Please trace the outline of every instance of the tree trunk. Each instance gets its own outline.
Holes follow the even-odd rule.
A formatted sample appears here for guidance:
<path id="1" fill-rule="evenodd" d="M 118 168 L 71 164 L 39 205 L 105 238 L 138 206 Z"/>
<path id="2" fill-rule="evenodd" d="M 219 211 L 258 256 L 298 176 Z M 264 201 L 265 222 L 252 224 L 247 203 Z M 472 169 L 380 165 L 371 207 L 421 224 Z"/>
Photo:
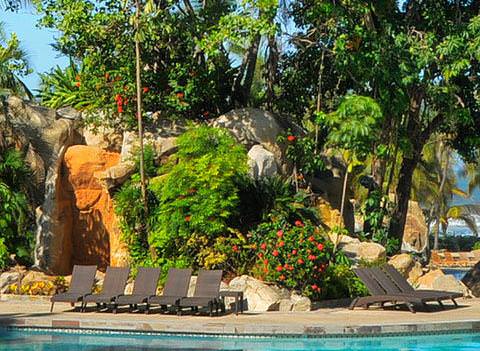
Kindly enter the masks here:
<path id="1" fill-rule="evenodd" d="M 449 154 L 448 147 L 444 147 L 444 151 L 442 149 L 440 162 L 444 161 L 443 160 L 443 155 L 446 155 L 445 165 L 442 170 L 442 175 L 441 182 L 439 188 L 439 193 L 440 199 L 444 198 L 443 197 L 443 192 L 446 181 L 449 165 Z M 436 221 L 435 225 L 434 238 L 434 245 L 433 249 L 438 250 L 439 241 L 440 223 L 441 218 L 444 211 L 444 202 L 440 200 L 437 206 Z"/>
<path id="2" fill-rule="evenodd" d="M 135 23 L 136 28 L 135 43 L 136 69 L 136 79 L 137 101 L 137 113 L 138 133 L 140 148 L 140 167 L 141 189 L 142 199 L 146 214 L 147 212 L 146 185 L 144 159 L 143 125 L 142 116 L 142 98 L 141 75 L 141 54 L 139 34 L 140 10 L 141 12 L 140 4 L 140 0 L 135 1 L 136 6 Z"/>
<path id="3" fill-rule="evenodd" d="M 280 56 L 278 46 L 276 39 L 274 35 L 268 37 L 269 52 L 267 64 L 266 78 L 266 105 L 269 110 L 273 110 L 273 103 L 275 99 L 275 85 L 277 82 L 277 75 L 279 56 Z"/>
<path id="4" fill-rule="evenodd" d="M 235 107 L 243 107 L 247 105 L 250 97 L 251 86 L 252 86 L 255 70 L 260 42 L 261 36 L 256 36 L 248 49 L 245 54 L 237 76 L 234 81 L 232 94 L 234 101 Z"/>
<path id="5" fill-rule="evenodd" d="M 408 204 L 410 196 L 413 174 L 416 167 L 420 159 L 420 153 L 411 158 L 403 158 L 402 165 L 400 170 L 398 184 L 396 190 L 397 204 L 393 212 L 389 228 L 389 236 L 398 239 L 401 243 L 403 239 L 403 235 L 408 209 Z"/>

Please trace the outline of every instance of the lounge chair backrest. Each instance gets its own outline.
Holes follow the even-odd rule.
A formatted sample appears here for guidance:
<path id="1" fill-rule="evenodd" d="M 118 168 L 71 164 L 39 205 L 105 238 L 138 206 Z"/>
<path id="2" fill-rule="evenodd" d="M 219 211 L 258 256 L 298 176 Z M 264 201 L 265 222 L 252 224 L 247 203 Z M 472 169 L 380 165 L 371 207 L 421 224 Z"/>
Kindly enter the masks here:
<path id="1" fill-rule="evenodd" d="M 376 280 L 372 278 L 370 273 L 369 273 L 367 268 L 356 268 L 352 270 L 355 272 L 356 276 L 357 275 L 367 288 L 371 295 L 383 295 L 385 294 L 385 290 L 380 286 Z"/>
<path id="2" fill-rule="evenodd" d="M 154 268 L 140 267 L 136 276 L 132 293 L 135 295 L 149 295 L 147 296 L 155 295 L 160 275 L 160 268 Z"/>
<path id="3" fill-rule="evenodd" d="M 406 293 L 410 292 L 414 292 L 415 290 L 408 282 L 406 278 L 401 275 L 401 273 L 392 266 L 388 264 L 385 264 L 382 268 L 389 276 L 392 280 L 402 291 Z"/>
<path id="4" fill-rule="evenodd" d="M 197 279 L 194 293 L 194 297 L 216 297 L 219 295 L 221 280 L 223 274 L 223 270 L 204 270 L 200 269 Z"/>
<path id="5" fill-rule="evenodd" d="M 125 287 L 127 283 L 130 271 L 130 268 L 126 267 L 107 267 L 105 275 L 101 293 L 109 295 L 119 295 L 124 293 Z"/>
<path id="6" fill-rule="evenodd" d="M 369 269 L 373 277 L 386 292 L 388 294 L 397 294 L 402 293 L 401 289 L 398 287 L 384 271 L 378 267 L 373 267 Z"/>
<path id="7" fill-rule="evenodd" d="M 168 272 L 167 279 L 164 288 L 163 292 L 163 296 L 186 297 L 188 292 L 189 286 L 192 273 L 192 269 L 186 269 L 170 268 Z"/>
<path id="8" fill-rule="evenodd" d="M 74 265 L 70 285 L 68 291 L 70 293 L 79 294 L 83 295 L 91 293 L 93 287 L 97 266 L 93 265 Z"/>

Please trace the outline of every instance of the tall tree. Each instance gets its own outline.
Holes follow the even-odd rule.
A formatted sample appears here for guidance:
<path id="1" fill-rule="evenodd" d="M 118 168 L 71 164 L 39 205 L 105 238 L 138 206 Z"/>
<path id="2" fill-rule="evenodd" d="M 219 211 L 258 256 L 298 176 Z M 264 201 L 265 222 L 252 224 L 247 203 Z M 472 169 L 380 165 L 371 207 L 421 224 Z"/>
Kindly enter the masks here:
<path id="1" fill-rule="evenodd" d="M 387 149 L 387 154 L 393 155 L 398 145 L 401 159 L 396 187 L 396 203 L 390 223 L 390 235 L 402 239 L 412 184 L 413 173 L 421 158 L 423 148 L 433 133 L 446 131 L 450 137 L 449 143 L 457 147 L 463 145 L 466 151 L 479 146 L 478 130 L 472 129 L 478 121 L 478 102 L 474 97 L 477 91 L 480 71 L 479 58 L 480 19 L 476 2 L 468 1 L 405 1 L 401 6 L 395 1 L 315 1 L 305 0 L 294 4 L 293 14 L 298 27 L 304 29 L 296 39 L 297 43 L 307 43 L 308 47 L 326 48 L 332 71 L 338 78 L 334 93 L 341 94 L 349 90 L 358 94 L 370 96 L 379 102 L 385 115 L 383 132 L 378 137 L 375 153 Z M 318 83 L 312 78 L 308 84 L 312 96 Z M 298 55 L 304 55 L 306 51 L 298 44 Z M 387 168 L 383 166 L 378 168 L 378 173 L 385 174 Z M 382 174 L 376 179 L 386 179 Z M 396 154 L 392 161 L 397 162 Z"/>

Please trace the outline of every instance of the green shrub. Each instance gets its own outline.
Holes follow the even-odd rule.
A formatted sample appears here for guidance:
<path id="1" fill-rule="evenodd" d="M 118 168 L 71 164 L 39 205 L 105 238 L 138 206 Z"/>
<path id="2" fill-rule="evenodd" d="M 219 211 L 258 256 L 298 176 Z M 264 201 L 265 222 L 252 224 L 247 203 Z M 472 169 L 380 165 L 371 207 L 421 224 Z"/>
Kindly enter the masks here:
<path id="1" fill-rule="evenodd" d="M 29 170 L 25 163 L 21 153 L 13 149 L 9 149 L 0 154 L 0 238 L 2 242 L 0 249 L 0 269 L 5 268 L 8 262 L 8 255 L 15 254 L 16 258 L 20 263 L 25 264 L 31 263 L 33 248 L 33 235 L 30 229 L 32 222 L 32 215 L 27 196 L 26 184 L 29 180 Z"/>
<path id="2" fill-rule="evenodd" d="M 279 213 L 273 212 L 270 216 L 270 221 L 262 223 L 252 232 L 252 239 L 256 245 L 258 261 L 256 268 L 256 272 L 262 279 L 273 282 L 291 289 L 300 290 L 303 294 L 316 298 L 321 296 L 323 287 L 322 278 L 332 257 L 333 246 L 331 242 L 325 238 L 325 234 L 309 220 L 302 220 L 297 218 L 292 224 L 287 217 Z"/>
<path id="3" fill-rule="evenodd" d="M 472 250 L 479 250 L 480 248 L 480 241 L 476 241 L 473 245 Z"/>
<path id="4" fill-rule="evenodd" d="M 322 298 L 329 299 L 352 298 L 359 296 L 364 296 L 368 294 L 368 292 L 365 286 L 355 274 L 349 265 L 345 264 L 332 264 L 327 267 L 322 283 L 324 287 L 322 291 Z"/>

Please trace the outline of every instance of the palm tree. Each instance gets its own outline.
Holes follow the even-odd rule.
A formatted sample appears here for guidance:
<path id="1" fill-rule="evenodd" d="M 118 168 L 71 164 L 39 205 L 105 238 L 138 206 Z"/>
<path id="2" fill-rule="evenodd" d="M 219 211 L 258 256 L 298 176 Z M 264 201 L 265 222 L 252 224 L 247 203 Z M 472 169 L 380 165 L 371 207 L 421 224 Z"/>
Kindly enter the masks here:
<path id="1" fill-rule="evenodd" d="M 23 98 L 33 99 L 33 95 L 19 76 L 28 74 L 30 71 L 25 51 L 20 48 L 18 38 L 14 32 L 8 39 L 3 29 L 3 26 L 0 22 L 0 95 L 4 100 L 7 95 L 17 95 Z"/>
<path id="2" fill-rule="evenodd" d="M 442 232 L 445 234 L 447 230 L 449 224 L 449 220 L 459 220 L 463 221 L 473 234 L 477 237 L 479 236 L 478 228 L 476 222 L 476 216 L 480 216 L 480 205 L 468 204 L 464 204 L 462 205 L 457 205 L 449 207 L 445 214 L 443 214 L 440 220 L 442 228 Z"/>
<path id="3" fill-rule="evenodd" d="M 423 157 L 414 173 L 412 184 L 412 198 L 418 201 L 423 209 L 427 209 L 426 217 L 427 221 L 427 226 L 430 230 L 430 225 L 434 224 L 433 232 L 434 236 L 434 249 L 438 249 L 438 242 L 441 225 L 444 234 L 448 226 L 448 219 L 463 219 L 469 226 L 476 223 L 471 216 L 475 209 L 467 207 L 468 205 L 453 206 L 452 203 L 454 194 L 464 197 L 468 197 L 469 195 L 457 187 L 457 178 L 454 170 L 452 166 L 455 164 L 455 155 L 442 138 L 442 136 L 436 136 L 431 142 L 426 145 L 423 151 Z"/>
<path id="4" fill-rule="evenodd" d="M 0 7 L 1 9 L 5 9 L 11 11 L 16 11 L 20 9 L 22 7 L 26 7 L 31 4 L 31 0 L 4 0 L 0 2 Z"/>

